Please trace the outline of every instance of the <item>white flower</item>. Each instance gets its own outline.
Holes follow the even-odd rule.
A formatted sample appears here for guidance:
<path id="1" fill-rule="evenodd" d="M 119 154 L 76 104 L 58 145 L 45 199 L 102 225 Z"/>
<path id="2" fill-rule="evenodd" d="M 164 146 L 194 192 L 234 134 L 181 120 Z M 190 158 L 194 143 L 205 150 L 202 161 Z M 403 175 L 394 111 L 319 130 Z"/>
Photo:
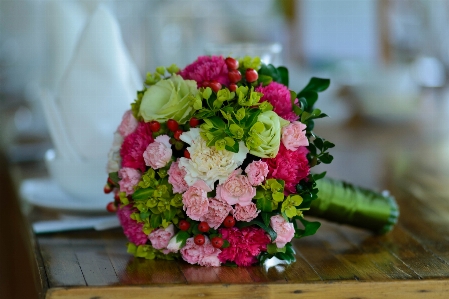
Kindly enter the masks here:
<path id="1" fill-rule="evenodd" d="M 184 158 L 180 158 L 179 163 L 179 167 L 182 167 L 186 172 L 185 180 L 190 187 L 198 180 L 203 180 L 212 190 L 214 187 L 214 183 L 219 179 L 220 184 L 224 183 L 231 173 L 241 165 L 249 152 L 243 142 L 239 142 L 239 152 L 235 153 L 225 150 L 216 150 L 214 146 L 208 147 L 205 140 L 200 135 L 200 128 L 193 128 L 189 131 L 184 133 L 179 138 L 190 145 L 187 149 L 190 154 L 190 159 Z"/>
<path id="2" fill-rule="evenodd" d="M 124 139 L 119 132 L 115 132 L 114 134 L 114 138 L 112 146 L 108 154 L 107 173 L 117 172 L 120 169 L 121 163 L 120 149 Z"/>
<path id="3" fill-rule="evenodd" d="M 174 253 L 178 252 L 182 245 L 186 240 L 188 236 L 189 235 L 183 236 L 186 234 L 181 234 L 181 232 L 179 232 L 179 233 L 172 237 L 169 242 L 166 248 L 170 252 L 174 252 Z"/>

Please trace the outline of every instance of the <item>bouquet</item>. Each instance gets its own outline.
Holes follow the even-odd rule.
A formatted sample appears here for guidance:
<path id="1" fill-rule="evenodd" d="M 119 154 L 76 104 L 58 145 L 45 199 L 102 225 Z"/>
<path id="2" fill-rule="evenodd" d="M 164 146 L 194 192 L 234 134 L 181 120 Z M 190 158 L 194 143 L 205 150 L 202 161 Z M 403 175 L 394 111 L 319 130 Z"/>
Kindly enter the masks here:
<path id="1" fill-rule="evenodd" d="M 321 163 L 330 163 L 333 158 L 327 151 L 335 145 L 313 133 L 314 120 L 328 116 L 315 107 L 319 92 L 326 90 L 330 83 L 329 79 L 314 78 L 298 93 L 288 89 L 288 68 L 262 64 L 259 57 L 227 58 L 219 56 L 202 56 L 182 70 L 175 65 L 157 68 L 155 73 L 148 73 L 143 90 L 137 92 L 137 98 L 126 113 L 114 135 L 114 142 L 108 157 L 108 180 L 104 192 L 113 192 L 115 200 L 108 205 L 108 211 L 116 212 L 128 241 L 128 253 L 147 259 L 182 259 L 189 263 L 204 266 L 236 265 L 249 266 L 275 257 L 288 263 L 296 260 L 291 239 L 314 235 L 321 223 L 306 220 L 303 214 L 308 212 L 314 202 L 315 215 L 380 231 L 386 231 L 395 223 L 398 213 L 393 198 L 324 179 L 325 173 L 313 174 L 310 169 Z M 347 197 L 356 199 L 356 207 L 363 206 L 367 209 L 354 209 L 354 202 L 347 202 Z M 325 194 L 321 199 L 320 180 Z"/>

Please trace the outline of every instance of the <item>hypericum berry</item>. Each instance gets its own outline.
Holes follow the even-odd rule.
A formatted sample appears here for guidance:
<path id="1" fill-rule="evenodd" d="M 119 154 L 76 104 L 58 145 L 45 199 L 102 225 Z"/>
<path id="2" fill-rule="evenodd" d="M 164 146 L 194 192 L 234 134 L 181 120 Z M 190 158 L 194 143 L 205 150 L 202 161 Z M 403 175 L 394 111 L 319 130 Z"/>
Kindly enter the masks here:
<path id="1" fill-rule="evenodd" d="M 230 70 L 228 73 L 228 77 L 231 83 L 235 83 L 239 82 L 242 78 L 240 71 L 236 70 Z"/>
<path id="2" fill-rule="evenodd" d="M 199 125 L 200 121 L 200 120 L 194 117 L 192 117 L 189 122 L 190 127 L 195 127 Z"/>
<path id="3" fill-rule="evenodd" d="M 228 216 L 224 219 L 223 224 L 224 226 L 229 228 L 234 226 L 235 224 L 235 218 L 234 220 L 233 216 L 230 215 Z"/>
<path id="4" fill-rule="evenodd" d="M 223 246 L 224 242 L 224 240 L 220 237 L 215 237 L 211 239 L 212 246 L 216 248 L 221 248 Z"/>
<path id="5" fill-rule="evenodd" d="M 183 131 L 178 129 L 178 131 L 177 129 L 174 133 L 174 138 L 178 140 L 180 140 L 180 137 L 183 132 Z"/>
<path id="6" fill-rule="evenodd" d="M 205 236 L 201 234 L 199 234 L 194 237 L 194 242 L 195 244 L 200 246 L 204 244 L 205 242 Z"/>
<path id="7" fill-rule="evenodd" d="M 200 222 L 198 226 L 198 230 L 202 232 L 208 232 L 210 228 L 209 224 L 208 223 L 203 221 L 204 222 Z"/>
<path id="8" fill-rule="evenodd" d="M 245 77 L 246 81 L 249 83 L 255 82 L 258 78 L 258 74 L 256 70 L 249 68 L 246 70 Z"/>
<path id="9" fill-rule="evenodd" d="M 169 119 L 167 122 L 167 126 L 170 131 L 175 132 L 179 127 L 178 123 L 174 120 L 173 119 Z"/>
<path id="10" fill-rule="evenodd" d="M 107 194 L 111 193 L 113 189 L 112 188 L 112 187 L 108 185 L 110 184 L 105 184 L 104 189 L 104 193 Z"/>
<path id="11" fill-rule="evenodd" d="M 209 83 L 209 87 L 216 93 L 222 88 L 221 82 L 220 84 L 219 82 L 214 80 Z"/>
<path id="12" fill-rule="evenodd" d="M 115 213 L 117 210 L 117 208 L 114 202 L 109 202 L 106 207 L 107 211 L 111 213 Z"/>
<path id="13" fill-rule="evenodd" d="M 179 229 L 183 231 L 187 231 L 190 227 L 190 223 L 188 221 L 184 220 L 180 220 L 179 223 Z"/>
<path id="14" fill-rule="evenodd" d="M 184 151 L 184 157 L 188 159 L 192 158 L 190 157 L 190 153 L 186 148 Z"/>
<path id="15" fill-rule="evenodd" d="M 235 59 L 231 57 L 227 57 L 225 60 L 226 65 L 229 70 L 237 70 L 239 66 L 239 62 Z"/>
<path id="16" fill-rule="evenodd" d="M 159 131 L 161 126 L 159 122 L 157 121 L 151 121 L 149 125 L 150 129 L 152 132 L 156 132 Z"/>
<path id="17" fill-rule="evenodd" d="M 120 197 L 119 192 L 117 192 L 114 194 L 114 198 L 115 202 L 120 202 Z"/>
<path id="18" fill-rule="evenodd" d="M 237 85 L 234 83 L 230 83 L 229 85 L 229 89 L 231 92 L 235 92 L 237 88 Z"/>
<path id="19" fill-rule="evenodd" d="M 112 179 L 109 177 L 108 176 L 107 183 L 109 185 L 114 186 L 115 184 L 114 180 L 113 182 Z"/>

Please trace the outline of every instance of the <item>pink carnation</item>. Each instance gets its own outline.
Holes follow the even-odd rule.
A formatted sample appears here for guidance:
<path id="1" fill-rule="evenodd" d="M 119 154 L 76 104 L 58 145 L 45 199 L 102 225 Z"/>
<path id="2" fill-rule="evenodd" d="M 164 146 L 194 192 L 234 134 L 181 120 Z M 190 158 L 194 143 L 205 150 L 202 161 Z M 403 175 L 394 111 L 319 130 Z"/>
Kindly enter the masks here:
<path id="1" fill-rule="evenodd" d="M 209 204 L 207 213 L 203 215 L 200 219 L 200 221 L 204 221 L 208 223 L 211 228 L 212 226 L 215 230 L 216 229 L 221 225 L 224 220 L 229 214 L 229 213 L 233 211 L 233 208 L 226 202 L 222 200 L 214 198 L 209 198 Z"/>
<path id="2" fill-rule="evenodd" d="M 158 169 L 164 167 L 170 160 L 172 156 L 172 152 L 171 145 L 169 142 L 170 138 L 167 134 L 156 137 L 153 143 L 149 144 L 143 154 L 144 160 L 146 165 L 154 169 Z"/>
<path id="3" fill-rule="evenodd" d="M 261 211 L 257 209 L 256 205 L 252 201 L 250 204 L 246 206 L 242 206 L 238 204 L 235 205 L 234 214 L 233 212 L 234 218 L 238 221 L 243 221 L 248 222 L 252 220 L 257 217 L 260 212 Z"/>
<path id="4" fill-rule="evenodd" d="M 277 238 L 272 242 L 275 243 L 278 248 L 283 248 L 286 244 L 287 243 L 291 241 L 294 235 L 295 231 L 293 224 L 288 222 L 280 215 L 275 215 L 270 218 L 270 224 L 273 229 L 277 234 Z"/>
<path id="5" fill-rule="evenodd" d="M 274 106 L 273 111 L 277 113 L 281 117 L 285 119 L 290 121 L 294 121 L 298 120 L 299 116 L 292 111 L 291 95 L 289 89 L 284 85 L 276 82 L 272 82 L 264 87 L 261 85 L 254 90 L 263 94 L 263 95 L 260 101 L 262 102 L 267 101 Z M 296 98 L 294 104 L 298 104 L 298 100 Z"/>
<path id="6" fill-rule="evenodd" d="M 249 266 L 257 262 L 257 257 L 262 251 L 266 251 L 267 244 L 270 244 L 270 239 L 263 229 L 255 227 L 247 227 L 240 229 L 234 227 L 230 228 L 220 228 L 218 233 L 222 234 L 223 239 L 227 240 L 230 244 L 230 246 L 222 249 L 222 252 L 217 256 L 223 264 L 227 261 L 234 262 L 239 266 Z"/>
<path id="7" fill-rule="evenodd" d="M 202 250 L 201 246 L 195 244 L 194 242 L 194 238 L 193 237 L 186 239 L 186 244 L 180 251 L 183 259 L 187 262 L 191 264 L 195 264 L 199 262 L 199 261 L 202 257 Z"/>
<path id="8" fill-rule="evenodd" d="M 248 179 L 251 185 L 256 186 L 261 184 L 265 179 L 268 174 L 268 166 L 264 161 L 258 160 L 260 161 L 254 161 L 249 164 L 246 168 L 245 171 L 248 177 Z"/>
<path id="9" fill-rule="evenodd" d="M 125 192 L 127 196 L 133 193 L 134 193 L 134 186 L 136 186 L 139 182 L 141 178 L 141 173 L 137 170 L 132 168 L 128 168 L 127 167 L 123 168 L 118 171 L 118 175 L 121 180 L 119 181 L 120 189 L 121 192 Z"/>
<path id="10" fill-rule="evenodd" d="M 208 212 L 209 201 L 207 197 L 207 192 L 202 188 L 195 184 L 189 188 L 182 196 L 183 208 L 189 218 L 199 221 L 200 218 Z"/>
<path id="11" fill-rule="evenodd" d="M 179 168 L 179 158 L 177 161 L 172 163 L 168 171 L 168 175 L 169 175 L 168 181 L 173 187 L 173 193 L 182 193 L 186 191 L 189 187 L 186 182 L 184 178 L 186 174 L 186 173 L 185 169 L 183 169 Z"/>
<path id="12" fill-rule="evenodd" d="M 222 185 L 218 185 L 216 189 L 216 197 L 225 201 L 229 204 L 232 205 L 239 203 L 242 207 L 250 204 L 252 199 L 256 193 L 256 189 L 250 183 L 247 176 L 241 174 L 242 170 L 237 168 Z"/>
<path id="13" fill-rule="evenodd" d="M 119 132 L 121 136 L 125 137 L 134 132 L 138 125 L 138 121 L 137 120 L 133 115 L 132 110 L 127 110 L 129 111 L 126 111 L 122 118 L 122 120 L 118 128 L 118 132 Z"/>
<path id="14" fill-rule="evenodd" d="M 285 146 L 281 143 L 279 151 L 276 157 L 271 159 L 263 159 L 268 165 L 269 171 L 268 178 L 281 179 L 285 181 L 285 186 L 284 193 L 287 195 L 296 193 L 296 186 L 301 180 L 306 179 L 309 174 L 310 169 L 308 160 L 307 159 L 308 149 L 305 147 L 300 147 L 295 151 L 291 151 L 285 148 Z"/>
<path id="15" fill-rule="evenodd" d="M 143 154 L 149 144 L 153 142 L 152 131 L 150 130 L 149 123 L 139 122 L 137 127 L 135 131 L 127 136 L 124 140 L 120 152 L 122 159 L 122 167 L 128 167 L 141 170 L 143 173 L 146 169 Z"/>
<path id="16" fill-rule="evenodd" d="M 298 121 L 295 121 L 290 124 L 282 129 L 282 137 L 281 139 L 283 144 L 288 150 L 295 151 L 301 146 L 308 146 L 309 142 L 306 133 L 306 125 Z"/>
<path id="17" fill-rule="evenodd" d="M 183 70 L 179 74 L 183 79 L 188 80 L 194 80 L 198 83 L 198 87 L 202 87 L 205 81 L 217 81 L 223 85 L 227 86 L 229 83 L 228 74 L 228 70 L 225 61 L 222 56 L 200 56 L 196 61 L 189 65 Z"/>
<path id="18" fill-rule="evenodd" d="M 166 228 L 160 228 L 155 230 L 151 232 L 148 238 L 151 242 L 152 246 L 156 249 L 162 249 L 167 248 L 171 238 L 174 236 L 174 228 L 173 224 L 171 224 Z"/>
<path id="19" fill-rule="evenodd" d="M 220 266 L 220 261 L 218 257 L 222 250 L 213 247 L 210 241 L 206 236 L 205 240 L 205 244 L 199 246 L 194 243 L 194 237 L 186 239 L 186 245 L 180 250 L 182 258 L 187 262 L 191 264 L 198 264 L 202 266 Z"/>
<path id="20" fill-rule="evenodd" d="M 139 223 L 136 221 L 130 218 L 130 216 L 135 210 L 130 208 L 132 207 L 128 206 L 119 206 L 118 211 L 117 209 L 117 214 L 125 235 L 129 241 L 137 245 L 143 245 L 147 243 L 148 237 L 142 230 L 143 226 L 143 222 Z"/>

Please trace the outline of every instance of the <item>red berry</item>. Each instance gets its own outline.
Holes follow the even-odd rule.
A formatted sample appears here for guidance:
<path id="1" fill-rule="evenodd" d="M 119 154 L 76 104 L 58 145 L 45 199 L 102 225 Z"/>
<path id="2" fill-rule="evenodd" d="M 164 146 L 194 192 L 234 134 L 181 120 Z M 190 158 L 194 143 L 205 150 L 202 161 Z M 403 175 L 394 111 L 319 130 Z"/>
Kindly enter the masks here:
<path id="1" fill-rule="evenodd" d="M 204 222 L 200 222 L 198 226 L 198 230 L 202 232 L 208 232 L 210 228 L 209 224 L 208 223 L 203 221 Z"/>
<path id="2" fill-rule="evenodd" d="M 149 125 L 150 129 L 152 132 L 156 132 L 159 131 L 161 126 L 159 122 L 157 121 L 151 121 Z"/>
<path id="3" fill-rule="evenodd" d="M 180 137 L 183 132 L 183 131 L 178 129 L 178 131 L 177 129 L 174 133 L 174 138 L 178 140 L 180 140 Z"/>
<path id="4" fill-rule="evenodd" d="M 104 186 L 104 193 L 107 194 L 111 193 L 113 189 L 107 184 Z"/>
<path id="5" fill-rule="evenodd" d="M 205 236 L 201 234 L 199 234 L 194 237 L 194 242 L 195 244 L 200 246 L 204 244 L 205 242 Z"/>
<path id="6" fill-rule="evenodd" d="M 230 83 L 229 88 L 229 89 L 231 92 L 235 92 L 237 88 L 237 85 L 234 83 Z"/>
<path id="7" fill-rule="evenodd" d="M 228 216 L 224 219 L 223 224 L 225 227 L 229 227 L 229 228 L 234 226 L 235 224 L 235 218 L 234 220 L 233 216 L 230 215 Z"/>
<path id="8" fill-rule="evenodd" d="M 202 86 L 206 88 L 207 87 L 209 87 L 210 81 L 205 80 L 205 81 L 202 82 Z"/>
<path id="9" fill-rule="evenodd" d="M 229 70 L 237 70 L 239 66 L 239 62 L 235 59 L 231 57 L 227 57 L 225 60 L 225 62 Z"/>
<path id="10" fill-rule="evenodd" d="M 215 81 L 210 82 L 209 86 L 216 94 L 222 87 L 221 83 L 218 83 L 220 82 L 214 80 Z"/>
<path id="11" fill-rule="evenodd" d="M 184 220 L 180 220 L 179 225 L 179 229 L 185 231 L 187 231 L 190 227 L 190 223 L 188 221 Z"/>
<path id="12" fill-rule="evenodd" d="M 241 75 L 240 71 L 236 70 L 230 70 L 228 73 L 228 77 L 231 83 L 235 83 L 240 81 L 242 79 L 242 75 Z"/>
<path id="13" fill-rule="evenodd" d="M 115 185 L 115 181 L 114 183 L 110 177 L 108 177 L 107 182 L 108 185 L 114 186 Z"/>
<path id="14" fill-rule="evenodd" d="M 178 123 L 174 120 L 173 119 L 169 119 L 167 122 L 167 126 L 170 131 L 175 132 L 179 127 Z"/>
<path id="15" fill-rule="evenodd" d="M 116 192 L 114 195 L 114 199 L 116 202 L 120 202 L 120 199 L 119 192 Z"/>
<path id="16" fill-rule="evenodd" d="M 106 207 L 107 211 L 111 213 L 115 213 L 117 210 L 117 208 L 114 202 L 109 202 Z"/>
<path id="17" fill-rule="evenodd" d="M 201 120 L 196 119 L 198 118 L 192 117 L 189 122 L 190 127 L 195 127 L 199 125 L 200 121 Z"/>
<path id="18" fill-rule="evenodd" d="M 211 239 L 212 246 L 216 248 L 221 248 L 223 246 L 224 242 L 224 240 L 220 237 L 215 237 Z"/>
<path id="19" fill-rule="evenodd" d="M 188 159 L 192 158 L 190 157 L 190 153 L 186 148 L 184 151 L 184 157 Z"/>
<path id="20" fill-rule="evenodd" d="M 249 83 L 255 82 L 258 78 L 258 74 L 256 70 L 249 68 L 246 70 L 245 77 L 246 81 Z"/>

